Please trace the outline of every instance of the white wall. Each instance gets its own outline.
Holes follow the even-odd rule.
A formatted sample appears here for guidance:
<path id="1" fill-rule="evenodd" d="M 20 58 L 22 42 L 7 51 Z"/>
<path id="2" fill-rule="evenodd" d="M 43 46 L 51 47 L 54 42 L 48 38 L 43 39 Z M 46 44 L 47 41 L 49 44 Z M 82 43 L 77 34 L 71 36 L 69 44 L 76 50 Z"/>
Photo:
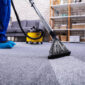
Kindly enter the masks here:
<path id="1" fill-rule="evenodd" d="M 82 2 L 85 2 L 85 0 L 82 0 Z"/>
<path id="2" fill-rule="evenodd" d="M 13 0 L 15 4 L 17 10 L 21 20 L 32 20 L 39 19 L 39 18 L 32 7 L 30 5 L 29 0 Z M 38 8 L 43 16 L 45 17 L 48 22 L 49 20 L 49 8 L 50 0 L 34 0 L 35 3 Z M 17 20 L 16 19 L 13 11 L 12 9 L 11 16 L 13 21 Z"/>

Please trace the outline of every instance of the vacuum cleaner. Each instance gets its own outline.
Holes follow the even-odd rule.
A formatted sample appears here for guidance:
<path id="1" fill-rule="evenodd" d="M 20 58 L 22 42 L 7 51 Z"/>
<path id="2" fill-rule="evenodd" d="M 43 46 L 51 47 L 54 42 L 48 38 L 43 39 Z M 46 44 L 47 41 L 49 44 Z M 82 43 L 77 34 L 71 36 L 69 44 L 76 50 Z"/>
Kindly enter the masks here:
<path id="1" fill-rule="evenodd" d="M 69 56 L 71 54 L 71 50 L 70 52 L 63 43 L 57 38 L 55 33 L 53 31 L 51 27 L 46 21 L 37 8 L 33 0 L 29 0 L 29 1 L 31 5 L 34 9 L 37 14 L 40 18 L 40 19 L 44 25 L 49 34 L 51 35 L 53 43 L 52 41 L 52 43 L 51 50 L 50 48 L 48 59 L 51 59 L 60 58 L 65 56 Z M 21 25 L 21 23 L 18 15 L 14 5 L 13 1 L 11 0 L 12 6 L 14 10 L 17 20 L 22 31 L 26 37 L 29 37 L 24 31 Z"/>
<path id="2" fill-rule="evenodd" d="M 39 44 L 39 43 L 43 44 L 43 38 L 44 34 L 43 30 L 37 28 L 37 27 L 34 26 L 31 28 L 30 29 L 27 33 L 27 35 L 30 37 L 26 37 L 26 43 L 35 44 Z"/>

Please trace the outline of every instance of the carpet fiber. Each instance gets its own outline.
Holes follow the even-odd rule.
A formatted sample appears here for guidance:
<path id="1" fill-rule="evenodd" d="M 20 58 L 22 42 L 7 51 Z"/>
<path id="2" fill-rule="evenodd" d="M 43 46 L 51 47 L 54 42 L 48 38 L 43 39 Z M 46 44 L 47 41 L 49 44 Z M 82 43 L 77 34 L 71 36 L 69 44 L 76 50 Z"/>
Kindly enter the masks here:
<path id="1" fill-rule="evenodd" d="M 85 48 L 85 44 L 83 43 L 65 43 L 65 44 L 72 52 L 71 56 L 64 57 L 59 59 L 49 60 L 48 61 L 47 57 L 49 53 L 49 50 L 51 46 L 51 43 L 45 43 L 41 45 L 31 45 L 23 43 L 21 43 L 17 42 L 15 47 L 12 49 L 0 49 L 0 85 L 85 85 L 85 51 L 84 53 Z"/>

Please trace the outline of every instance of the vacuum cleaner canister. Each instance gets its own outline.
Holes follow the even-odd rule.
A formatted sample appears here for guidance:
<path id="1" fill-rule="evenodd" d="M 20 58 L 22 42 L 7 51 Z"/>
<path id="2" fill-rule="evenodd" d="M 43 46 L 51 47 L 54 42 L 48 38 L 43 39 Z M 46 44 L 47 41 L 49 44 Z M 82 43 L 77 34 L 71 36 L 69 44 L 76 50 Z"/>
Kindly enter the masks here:
<path id="1" fill-rule="evenodd" d="M 30 38 L 29 37 L 26 37 L 26 43 L 34 44 L 34 43 L 39 44 L 40 43 L 42 44 L 43 43 L 43 36 L 41 36 L 41 32 L 29 32 L 26 34 L 31 37 Z M 34 38 L 32 39 L 32 38 Z M 40 36 L 41 36 L 41 37 Z M 40 37 L 40 38 L 39 37 Z M 39 38 L 39 39 L 38 39 Z"/>

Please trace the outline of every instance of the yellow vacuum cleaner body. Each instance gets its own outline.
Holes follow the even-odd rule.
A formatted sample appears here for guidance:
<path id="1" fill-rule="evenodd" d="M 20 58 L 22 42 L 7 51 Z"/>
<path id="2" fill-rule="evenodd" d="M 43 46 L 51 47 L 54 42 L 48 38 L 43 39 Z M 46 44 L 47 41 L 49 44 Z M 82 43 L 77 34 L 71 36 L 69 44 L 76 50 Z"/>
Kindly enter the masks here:
<path id="1" fill-rule="evenodd" d="M 26 37 L 26 43 L 30 43 L 33 44 L 33 43 L 36 43 L 36 44 L 41 43 L 42 44 L 43 43 L 43 36 L 41 36 L 42 34 L 41 32 L 29 32 L 27 34 L 29 37 Z M 41 37 L 40 36 L 41 36 Z"/>

